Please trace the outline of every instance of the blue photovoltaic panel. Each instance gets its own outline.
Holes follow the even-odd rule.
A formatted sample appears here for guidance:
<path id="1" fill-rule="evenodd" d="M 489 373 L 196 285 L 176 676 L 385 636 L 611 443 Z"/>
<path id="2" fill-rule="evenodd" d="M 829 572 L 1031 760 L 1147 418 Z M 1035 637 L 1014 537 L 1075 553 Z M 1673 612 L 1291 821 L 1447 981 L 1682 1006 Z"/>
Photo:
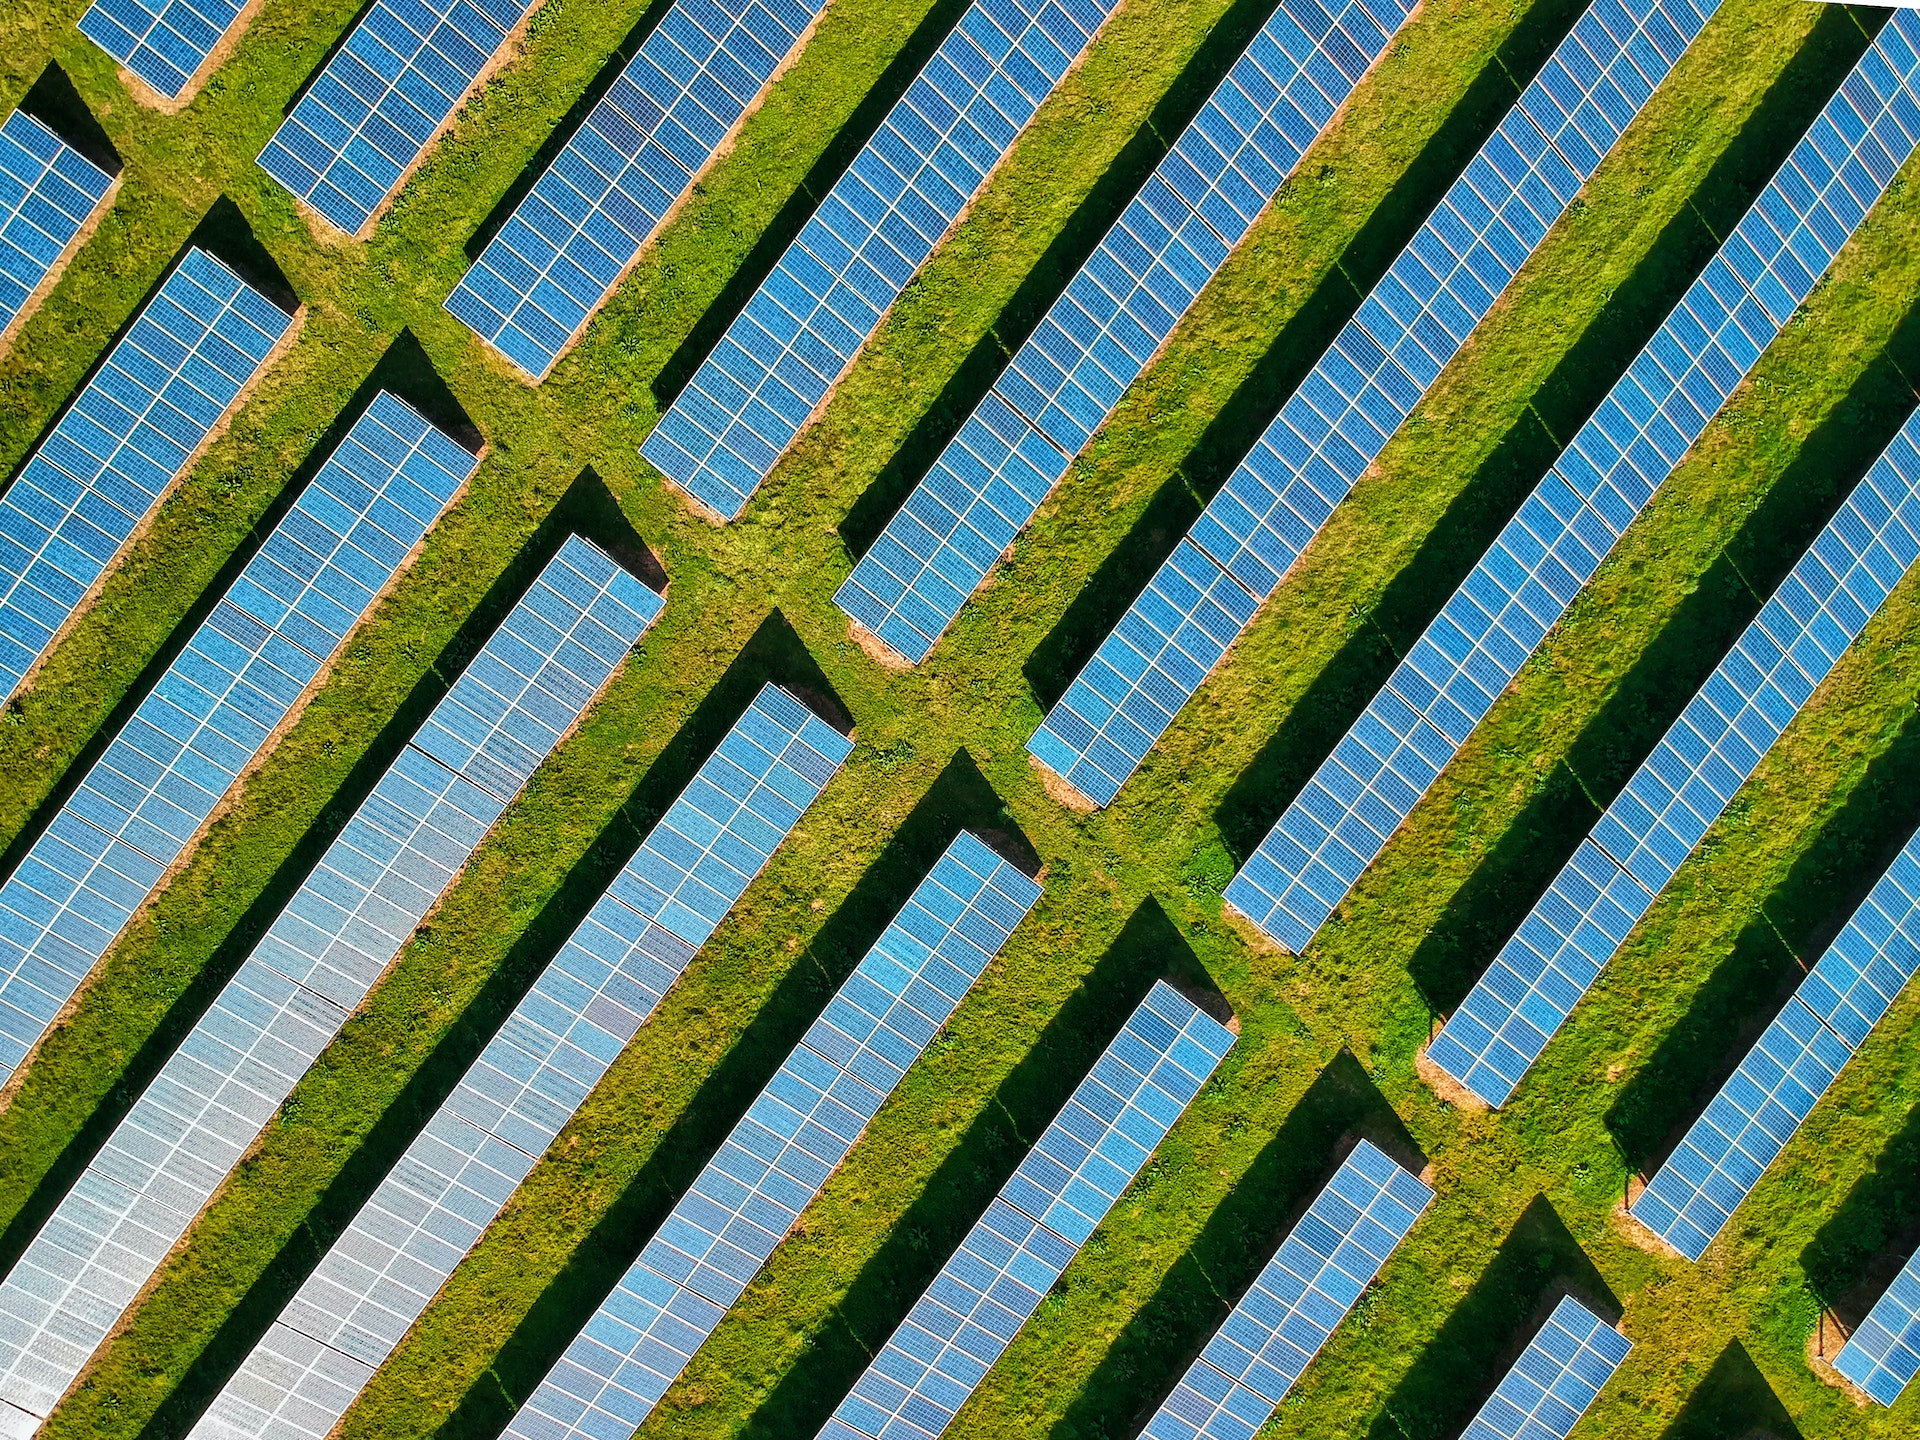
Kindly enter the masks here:
<path id="1" fill-rule="evenodd" d="M 23 317 L 33 296 L 63 260 L 101 206 L 113 184 L 113 177 L 75 150 L 39 120 L 17 109 L 0 126 L 0 338 L 6 337 Z"/>
<path id="2" fill-rule="evenodd" d="M 1920 14 L 1903 12 L 1889 21 L 1766 190 L 1578 435 L 1228 887 L 1226 900 L 1274 940 L 1297 952 L 1311 939 L 1453 756 L 1813 287 L 1920 140 L 1920 103 L 1916 103 Z M 1629 900 L 1610 881 L 1586 875 L 1611 905 Z M 1660 818 L 1685 825 L 1677 809 Z M 1649 833 L 1649 855 L 1662 841 Z"/>
<path id="3" fill-rule="evenodd" d="M 1598 0 L 1587 9 L 1541 72 L 1189 532 L 1188 540 L 1082 671 L 1028 743 L 1029 752 L 1096 804 L 1110 803 L 1247 621 L 1222 630 L 1220 610 L 1252 616 L 1494 304 L 1715 10 L 1719 0 Z M 1244 592 L 1232 605 L 1221 602 L 1229 586 Z"/>
<path id="4" fill-rule="evenodd" d="M 338 230 L 357 236 L 392 196 L 418 159 L 530 10 L 536 0 L 376 0 L 260 153 L 260 167 Z"/>
<path id="5" fill-rule="evenodd" d="M 942 1433 L 1229 1050 L 1235 1036 L 1163 981 L 1156 984 L 821 1431 L 818 1440 L 930 1440 Z"/>
<path id="6" fill-rule="evenodd" d="M 95 0 L 78 23 L 78 29 L 165 99 L 178 100 L 246 7 L 246 0 Z"/>
<path id="7" fill-rule="evenodd" d="M 389 768 L 241 967 L 109 1138 L 0 1286 L 0 1401 L 36 1417 L 47 1415 L 304 1073 L 374 985 L 526 780 L 591 701 L 662 607 L 659 597 L 577 536 L 569 539 Z"/>
<path id="8" fill-rule="evenodd" d="M 1920 419 L 1916 415 L 1852 493 L 1627 784 L 1429 1048 L 1432 1061 L 1491 1105 L 1503 1102 L 1646 910 L 1920 554 Z"/>
<path id="9" fill-rule="evenodd" d="M 1353 0 L 1324 9 L 1318 0 L 1284 0 L 933 466 L 839 590 L 835 600 L 848 616 L 906 659 L 918 664 L 1178 323 L 1190 305 L 1389 42 L 1413 7 L 1412 0 Z"/>
<path id="10" fill-rule="evenodd" d="M 1570 1296 L 1562 1299 L 1540 1332 L 1532 1340 L 1460 1439 L 1464 1440 L 1565 1440 L 1632 1349 L 1631 1343 Z"/>
<path id="11" fill-rule="evenodd" d="M 734 518 L 879 324 L 884 313 L 980 188 L 1048 94 L 1083 51 L 1119 0 L 975 0 L 826 198 L 641 448 L 644 456 L 703 505 L 726 520 Z"/>
<path id="12" fill-rule="evenodd" d="M 642 1422 L 822 1187 L 891 1092 L 1040 895 L 1040 887 L 969 833 L 958 837 L 777 1073 L 614 1290 L 507 1427 L 508 1440 L 622 1440 Z"/>
<path id="13" fill-rule="evenodd" d="M 1879 1404 L 1891 1407 L 1920 1368 L 1920 1254 L 1910 1259 L 1835 1359 L 1835 1369 Z"/>
<path id="14" fill-rule="evenodd" d="M 1142 1440 L 1252 1440 L 1433 1199 L 1433 1191 L 1364 1139 L 1341 1166 L 1142 1432 Z"/>
<path id="15" fill-rule="evenodd" d="M 292 324 L 291 317 L 202 250 L 190 249 L 0 498 L 0 700 L 11 695 L 138 527 L 148 518 Z"/>
<path id="16" fill-rule="evenodd" d="M 567 345 L 577 336 L 671 209 L 689 192 L 718 149 L 816 20 L 826 0 L 679 0 L 649 33 L 638 53 L 482 253 L 445 303 L 449 311 L 533 380 L 543 379 Z"/>

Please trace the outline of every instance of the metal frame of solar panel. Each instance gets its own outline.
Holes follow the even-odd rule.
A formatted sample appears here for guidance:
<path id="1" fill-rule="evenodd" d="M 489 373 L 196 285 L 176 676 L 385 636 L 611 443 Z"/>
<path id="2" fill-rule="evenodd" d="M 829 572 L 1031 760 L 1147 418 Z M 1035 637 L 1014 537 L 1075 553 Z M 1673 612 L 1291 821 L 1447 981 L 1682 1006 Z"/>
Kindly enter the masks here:
<path id="1" fill-rule="evenodd" d="M 1039 897 L 1042 888 L 969 833 L 961 833 L 804 1036 L 616 1287 L 508 1425 L 506 1440 L 602 1440 L 627 1435 L 643 1421 L 811 1202 L 905 1074 Z"/>
<path id="2" fill-rule="evenodd" d="M 1283 0 L 1160 164 L 839 590 L 835 601 L 850 620 L 910 662 L 919 663 L 1175 328 L 1197 296 L 1381 55 L 1413 8 L 1413 0 L 1352 0 L 1324 9 L 1318 0 Z"/>
<path id="3" fill-rule="evenodd" d="M 1458 351 L 1717 8 L 1716 0 L 1595 0 L 1379 283 L 1028 742 L 1028 752 L 1097 806 L 1110 803 L 1329 517 Z"/>
<path id="4" fill-rule="evenodd" d="M 660 609 L 661 599 L 584 540 L 569 538 L 360 805 L 245 961 L 110 1136 L 0 1285 L 0 1398 L 36 1416 L 47 1414 L 308 1068 L 389 966 L 526 780 L 588 706 Z M 249 575 L 234 587 L 244 602 L 262 576 Z"/>
<path id="5" fill-rule="evenodd" d="M 262 169 L 332 227 L 350 236 L 364 236 L 471 90 L 506 56 L 509 43 L 540 0 L 376 0 L 310 85 L 257 158 Z"/>
<path id="6" fill-rule="evenodd" d="M 1352 1151 L 1142 1431 L 1142 1440 L 1250 1440 L 1270 1417 L 1433 1199 L 1434 1191 L 1364 1139 Z"/>
<path id="7" fill-rule="evenodd" d="M 532 381 L 541 381 L 611 293 L 673 208 L 684 199 L 783 65 L 796 54 L 823 9 L 826 0 L 679 0 L 647 35 L 637 54 L 483 250 L 444 304 L 446 309 Z"/>
<path id="8" fill-rule="evenodd" d="M 642 446 L 640 453 L 695 501 L 725 521 L 735 518 L 875 330 L 887 309 L 956 221 L 1040 106 L 1116 7 L 1119 0 L 975 0 L 850 165 Z"/>
<path id="9" fill-rule="evenodd" d="M 1632 1343 L 1569 1295 L 1561 1300 L 1462 1435 L 1460 1440 L 1565 1440 L 1633 1348 Z"/>
<path id="10" fill-rule="evenodd" d="M 1909 1260 L 1836 1357 L 1833 1368 L 1880 1406 L 1891 1407 L 1920 1370 L 1920 1253 Z"/>
<path id="11" fill-rule="evenodd" d="M 134 534 L 183 474 L 296 321 L 210 254 L 191 247 L 40 444 L 0 499 L 0 700 L 12 695 L 41 659 Z"/>
<path id="12" fill-rule="evenodd" d="M 257 7 L 260 0 L 94 0 L 76 27 L 172 108 L 184 103 L 212 67 L 219 46 Z"/>
<path id="13" fill-rule="evenodd" d="M 1920 103 L 1916 103 L 1920 14 L 1894 15 L 1782 168 L 1646 347 L 1571 443 L 1227 888 L 1226 901 L 1271 938 L 1296 952 L 1308 943 L 1465 741 L 1811 290 L 1920 140 Z"/>
<path id="14" fill-rule="evenodd" d="M 819 1440 L 916 1440 L 941 1434 L 1234 1044 L 1235 1035 L 1163 980 L 1156 983 L 822 1429 Z"/>
<path id="15" fill-rule="evenodd" d="M 1490 1105 L 1503 1103 L 1628 935 L 1903 576 L 1920 558 L 1920 414 L 1916 414 L 1849 496 L 1615 799 L 1429 1047 L 1430 1060 Z"/>
<path id="16" fill-rule="evenodd" d="M 4 348 L 50 286 L 110 200 L 118 178 L 90 160 L 37 117 L 17 108 L 0 125 L 0 348 Z"/>

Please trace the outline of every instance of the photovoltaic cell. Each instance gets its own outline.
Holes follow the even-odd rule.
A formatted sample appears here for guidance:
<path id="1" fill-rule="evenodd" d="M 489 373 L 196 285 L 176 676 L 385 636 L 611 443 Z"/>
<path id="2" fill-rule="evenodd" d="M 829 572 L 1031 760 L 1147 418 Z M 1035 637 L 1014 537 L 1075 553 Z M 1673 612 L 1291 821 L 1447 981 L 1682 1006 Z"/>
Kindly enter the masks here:
<path id="1" fill-rule="evenodd" d="M 231 408 L 293 322 L 291 317 L 203 250 L 191 248 L 0 497 L 0 691 L 10 697 L 115 558 Z"/>
<path id="2" fill-rule="evenodd" d="M 1920 1369 L 1920 1255 L 1910 1259 L 1835 1359 L 1835 1368 L 1881 1406 L 1891 1406 Z"/>
<path id="3" fill-rule="evenodd" d="M 780 66 L 792 57 L 826 0 L 679 0 L 647 35 L 636 56 L 515 210 L 447 300 L 446 308 L 535 382 L 545 377 L 565 347 L 580 333 L 674 205 L 683 199 Z"/>
<path id="4" fill-rule="evenodd" d="M 81 154 L 35 117 L 16 109 L 0 126 L 0 341 L 22 320 L 37 291 L 60 266 L 103 204 L 113 184 L 113 177 Z"/>
<path id="5" fill-rule="evenodd" d="M 1353 0 L 1324 9 L 1318 0 L 1284 0 L 933 466 L 839 590 L 835 601 L 850 618 L 911 662 L 919 663 L 1169 335 L 1202 289 L 1387 45 L 1413 7 L 1412 0 Z"/>
<path id="6" fill-rule="evenodd" d="M 920 1440 L 942 1433 L 1232 1046 L 1233 1034 L 1164 982 L 1156 984 L 821 1431 L 820 1440 Z"/>
<path id="7" fill-rule="evenodd" d="M 1275 941 L 1297 952 L 1310 940 L 1463 743 L 1791 316 L 1920 141 L 1920 103 L 1916 103 L 1920 14 L 1903 12 L 1890 20 L 1762 195 L 1550 471 L 1229 886 L 1225 898 Z M 1651 874 L 1662 884 L 1678 859 L 1665 835 L 1649 831 L 1620 883 L 1639 888 Z M 1641 904 L 1592 870 L 1611 865 L 1591 852 L 1575 861 L 1582 878 L 1579 903 Z M 1690 833 L 1701 829 L 1682 814 L 1699 800 L 1674 808 L 1661 801 L 1660 821 Z M 1609 909 L 1590 918 L 1602 928 L 1619 923 Z M 1560 997 L 1541 991 L 1544 1002 L 1564 1013 Z"/>
<path id="8" fill-rule="evenodd" d="M 1360 1141 L 1141 1433 L 1143 1440 L 1252 1440 L 1433 1199 L 1433 1191 L 1366 1140 Z"/>
<path id="9" fill-rule="evenodd" d="M 1632 1349 L 1631 1343 L 1571 1297 L 1565 1297 L 1558 1305 L 1462 1436 L 1463 1440 L 1565 1440 Z"/>
<path id="10" fill-rule="evenodd" d="M 734 518 L 846 369 L 893 302 L 1117 4 L 1117 0 L 975 0 L 854 160 L 642 446 L 643 455 L 700 503 L 725 520 Z"/>
<path id="11" fill-rule="evenodd" d="M 1097 805 L 1110 804 L 1245 622 L 1222 634 L 1214 630 L 1218 616 L 1180 608 L 1183 596 L 1216 611 L 1226 587 L 1238 586 L 1244 596 L 1224 609 L 1251 617 L 1417 404 L 1718 7 L 1718 0 L 1600 0 L 1589 6 L 1508 115 L 1197 521 L 1183 546 L 1067 690 L 1027 745 L 1030 753 Z M 1205 664 L 1195 664 L 1195 631 L 1208 631 Z"/>
<path id="12" fill-rule="evenodd" d="M 246 9 L 246 0 L 95 0 L 77 24 L 80 31 L 167 100 L 178 100 Z"/>
<path id="13" fill-rule="evenodd" d="M 820 1016 L 619 1283 L 505 1431 L 512 1440 L 619 1440 L 642 1422 L 810 1203 L 908 1069 L 1041 894 L 1039 886 L 971 835 L 962 832 Z"/>
<path id="14" fill-rule="evenodd" d="M 598 692 L 661 608 L 661 599 L 591 545 L 571 537 L 406 746 L 230 981 L 114 1131 L 0 1286 L 0 1400 L 29 1416 L 45 1417 L 309 1067 L 393 960 L 525 781 Z"/>
<path id="15" fill-rule="evenodd" d="M 469 91 L 495 61 L 536 0 L 376 0 L 260 153 L 261 167 L 332 226 L 349 235 L 360 234 L 385 205 Z"/>
<path id="16" fill-rule="evenodd" d="M 1915 415 L 1858 485 L 1628 783 L 1429 1048 L 1432 1061 L 1490 1104 L 1502 1104 L 1628 934 L 1920 554 L 1920 415 Z"/>

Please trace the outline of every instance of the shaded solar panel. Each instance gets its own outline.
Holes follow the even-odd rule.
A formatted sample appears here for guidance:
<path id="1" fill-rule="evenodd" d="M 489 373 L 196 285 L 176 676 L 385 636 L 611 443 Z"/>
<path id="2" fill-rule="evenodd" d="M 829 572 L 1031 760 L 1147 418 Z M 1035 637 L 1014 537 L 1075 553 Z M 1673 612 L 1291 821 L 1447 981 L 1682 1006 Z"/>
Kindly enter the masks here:
<path id="1" fill-rule="evenodd" d="M 1910 1259 L 1833 1362 L 1837 1370 L 1878 1404 L 1891 1407 L 1920 1369 L 1920 1254 Z"/>
<path id="2" fill-rule="evenodd" d="M 1143 1440 L 1248 1440 L 1262 1427 L 1433 1199 L 1433 1190 L 1363 1139 L 1340 1167 L 1141 1433 Z"/>
<path id="3" fill-rule="evenodd" d="M 1563 1298 L 1460 1438 L 1466 1440 L 1565 1440 L 1632 1349 L 1631 1343 L 1570 1296 Z"/>
<path id="4" fill-rule="evenodd" d="M 1916 414 L 1854 490 L 1628 783 L 1435 1040 L 1428 1053 L 1436 1064 L 1491 1105 L 1503 1102 L 1663 888 L 1920 554 L 1920 416 Z"/>
<path id="5" fill-rule="evenodd" d="M 1275 941 L 1297 952 L 1310 940 L 1446 765 L 1779 332 L 1920 141 L 1920 104 L 1916 104 L 1920 15 L 1904 12 L 1891 19 L 1764 192 L 1576 437 L 1228 887 L 1226 900 Z M 1662 883 L 1680 857 L 1650 828 L 1619 885 L 1598 872 L 1613 862 L 1580 855 L 1579 907 L 1596 891 L 1632 910 L 1631 889 Z M 1704 803 L 1693 795 L 1676 808 L 1657 798 L 1662 781 L 1644 782 L 1660 823 L 1699 838 L 1687 810 Z M 1779 685 L 1788 677 L 1757 650 L 1754 657 Z M 1539 992 L 1560 1015 L 1567 996 Z M 1724 728 L 1703 718 L 1713 744 Z M 1603 930 L 1618 920 L 1609 913 L 1594 920 Z"/>
<path id="6" fill-rule="evenodd" d="M 961 833 L 816 1021 L 619 1283 L 504 1432 L 515 1440 L 619 1440 L 639 1426 L 821 1189 L 889 1095 L 1040 895 L 1040 887 L 970 834 Z"/>
<path id="7" fill-rule="evenodd" d="M 642 454 L 701 504 L 725 520 L 734 518 L 879 325 L 881 318 L 1117 4 L 1117 0 L 976 0 L 949 33 L 644 443 Z"/>
<path id="8" fill-rule="evenodd" d="M 139 526 L 145 522 L 291 326 L 292 318 L 205 251 L 190 249 L 0 497 L 0 691 L 11 696 Z"/>
<path id="9" fill-rule="evenodd" d="M 246 0 L 95 0 L 77 24 L 80 31 L 167 100 L 177 100 L 198 75 L 246 7 Z"/>
<path id="10" fill-rule="evenodd" d="M 38 290 L 61 266 L 89 222 L 97 215 L 113 184 L 113 177 L 81 154 L 35 117 L 16 109 L 0 126 L 0 340 L 4 340 L 24 317 Z"/>
<path id="11" fill-rule="evenodd" d="M 917 1440 L 942 1433 L 1232 1046 L 1233 1034 L 1164 982 L 1158 981 L 820 1432 L 820 1440 Z"/>
<path id="12" fill-rule="evenodd" d="M 1718 0 L 1602 0 L 1587 9 L 1523 95 L 1203 513 L 1180 548 L 1076 678 L 1027 745 L 1031 754 L 1097 805 L 1109 804 L 1224 652 L 1457 352 L 1717 8 Z"/>
<path id="13" fill-rule="evenodd" d="M 1413 7 L 1412 0 L 1351 0 L 1328 11 L 1316 0 L 1283 1 L 996 382 L 840 589 L 835 602 L 853 620 L 908 660 L 919 663 L 1178 323 L 1202 289 L 1387 45 Z"/>
<path id="14" fill-rule="evenodd" d="M 826 0 L 679 0 L 647 35 L 640 50 L 487 246 L 445 303 L 449 311 L 536 382 L 544 376 L 606 298 L 672 208 L 683 198 L 820 14 Z"/>
<path id="15" fill-rule="evenodd" d="M 395 193 L 406 176 L 533 7 L 534 0 L 376 0 L 292 110 L 258 157 L 261 167 L 332 226 L 349 235 L 358 235 Z"/>
<path id="16" fill-rule="evenodd" d="M 394 959 L 530 774 L 584 710 L 661 608 L 661 599 L 585 541 L 572 537 L 561 549 L 368 795 L 239 969 L 114 1131 L 0 1286 L 0 1399 L 35 1416 L 50 1410 L 299 1080 Z"/>

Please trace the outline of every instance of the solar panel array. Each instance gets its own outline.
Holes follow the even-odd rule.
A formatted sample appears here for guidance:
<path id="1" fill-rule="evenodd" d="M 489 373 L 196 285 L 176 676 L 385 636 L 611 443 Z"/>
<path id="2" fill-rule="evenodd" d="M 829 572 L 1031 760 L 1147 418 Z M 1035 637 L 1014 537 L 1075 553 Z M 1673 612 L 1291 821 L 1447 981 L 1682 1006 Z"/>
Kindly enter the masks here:
<path id="1" fill-rule="evenodd" d="M 1226 900 L 1273 939 L 1297 952 L 1310 940 L 1459 748 L 1800 304 L 1919 141 L 1920 15 L 1903 12 L 1890 20 L 1766 190 L 1607 397 L 1229 886 Z"/>
<path id="2" fill-rule="evenodd" d="M 487 246 L 445 303 L 448 310 L 533 380 L 541 380 L 607 297 L 673 206 L 683 199 L 728 136 L 816 20 L 826 0 L 679 0 L 649 33 L 634 58 Z"/>
<path id="3" fill-rule="evenodd" d="M 1915 416 L 1851 494 L 1617 797 L 1429 1048 L 1432 1061 L 1490 1104 L 1502 1104 L 1629 933 L 1920 553 L 1920 416 Z"/>
<path id="4" fill-rule="evenodd" d="M 1110 803 L 1225 651 L 1464 343 L 1716 9 L 1719 0 L 1599 0 L 1589 8 L 1212 502 L 1028 742 L 1029 752 L 1097 805 Z"/>
<path id="5" fill-rule="evenodd" d="M 0 498 L 0 700 L 13 693 L 138 527 L 148 518 L 292 324 L 292 318 L 205 251 L 190 249 Z"/>
<path id="6" fill-rule="evenodd" d="M 1116 0 L 975 0 L 854 160 L 642 446 L 644 456 L 703 505 L 726 520 L 734 519 L 878 325 L 884 314 L 1117 4 Z"/>
<path id="7" fill-rule="evenodd" d="M 0 1398 L 34 1416 L 48 1413 L 303 1075 L 393 960 L 515 794 L 592 699 L 661 608 L 661 600 L 588 543 L 572 537 L 465 670 L 347 823 L 235 975 L 122 1120 L 0 1286 Z"/>
<path id="8" fill-rule="evenodd" d="M 1565 1440 L 1632 1349 L 1633 1344 L 1571 1297 L 1564 1297 L 1463 1434 L 1460 1440 Z"/>
<path id="9" fill-rule="evenodd" d="M 1039 885 L 963 831 L 819 1017 L 613 1291 L 507 1427 L 510 1440 L 604 1440 L 626 1436 L 643 1421 L 823 1186 L 892 1091 L 1041 894 Z"/>
<path id="10" fill-rule="evenodd" d="M 942 1433 L 1230 1049 L 1235 1036 L 1162 980 L 1148 994 L 820 1432 L 820 1440 L 917 1440 Z"/>
<path id="11" fill-rule="evenodd" d="M 1324 9 L 1318 0 L 1284 0 L 1210 98 L 840 589 L 835 600 L 848 616 L 911 662 L 919 663 L 1195 300 L 1201 290 L 1388 44 L 1413 7 L 1413 0 L 1353 0 Z"/>
<path id="12" fill-rule="evenodd" d="M 387 202 L 478 79 L 491 66 L 534 4 L 534 0 L 375 0 L 341 47 L 334 53 L 258 157 L 260 166 L 328 223 L 348 235 L 358 235 Z"/>
<path id="13" fill-rule="evenodd" d="M 1434 1191 L 1364 1139 L 1353 1150 L 1146 1426 L 1141 1440 L 1249 1440 L 1263 1426 L 1429 1204 Z"/>
<path id="14" fill-rule="evenodd" d="M 0 339 L 4 339 L 24 316 L 37 291 L 62 262 L 105 200 L 114 178 L 76 150 L 40 120 L 17 109 L 0 126 Z"/>
<path id="15" fill-rule="evenodd" d="M 1920 1254 L 1910 1259 L 1835 1359 L 1835 1369 L 1881 1406 L 1891 1406 L 1920 1370 Z"/>
<path id="16" fill-rule="evenodd" d="M 246 7 L 248 0 L 95 0 L 78 23 L 79 30 L 164 98 L 176 101 L 197 76 Z"/>

